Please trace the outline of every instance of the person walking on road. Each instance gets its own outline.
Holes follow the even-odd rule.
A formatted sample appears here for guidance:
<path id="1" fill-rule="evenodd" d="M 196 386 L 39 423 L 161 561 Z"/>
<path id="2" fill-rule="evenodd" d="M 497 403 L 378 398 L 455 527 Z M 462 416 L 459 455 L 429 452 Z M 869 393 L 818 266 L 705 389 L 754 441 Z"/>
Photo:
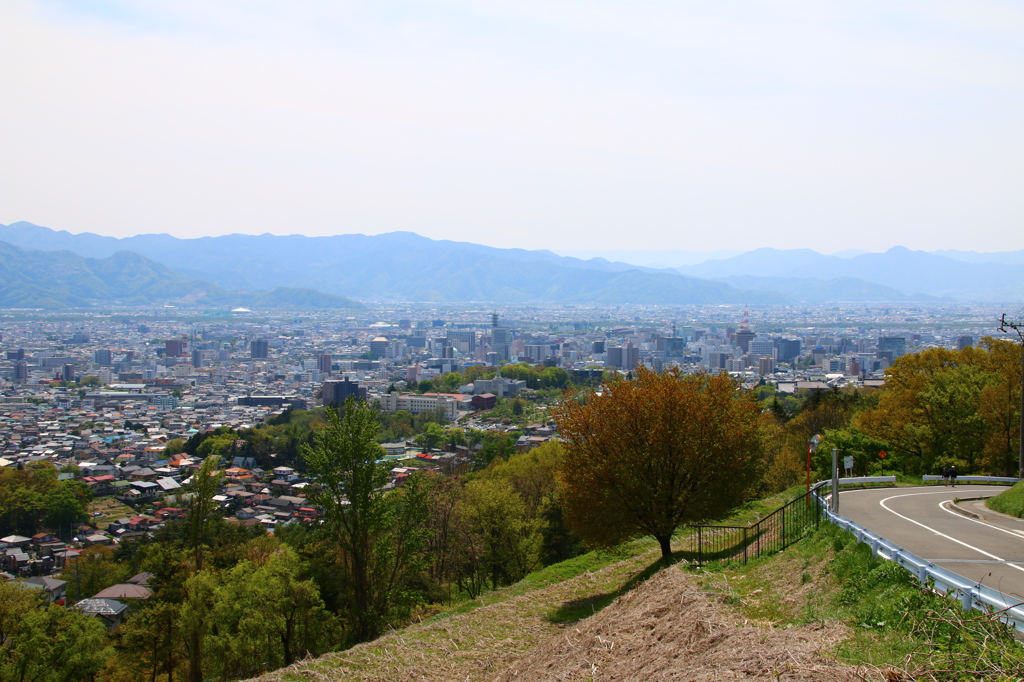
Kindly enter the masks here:
<path id="1" fill-rule="evenodd" d="M 950 470 L 949 467 L 942 467 L 942 478 L 944 486 L 945 487 L 949 485 Z"/>
<path id="2" fill-rule="evenodd" d="M 955 465 L 952 465 L 949 470 L 949 477 L 952 487 L 955 487 L 957 475 L 957 471 Z"/>

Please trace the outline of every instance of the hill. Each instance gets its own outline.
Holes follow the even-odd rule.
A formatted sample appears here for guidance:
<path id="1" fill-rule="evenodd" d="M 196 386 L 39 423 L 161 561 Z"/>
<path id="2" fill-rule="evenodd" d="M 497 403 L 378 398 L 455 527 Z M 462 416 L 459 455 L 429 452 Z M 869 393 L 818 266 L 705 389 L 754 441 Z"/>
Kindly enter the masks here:
<path id="1" fill-rule="evenodd" d="M 946 297 L 961 300 L 1018 301 L 1024 294 L 1024 266 L 1013 262 L 1012 253 L 1006 255 L 1009 262 L 995 262 L 997 254 L 984 254 L 993 258 L 986 262 L 967 262 L 941 255 L 894 247 L 883 253 L 865 253 L 849 257 L 827 256 L 808 249 L 782 250 L 763 248 L 725 259 L 707 261 L 698 265 L 676 268 L 679 272 L 698 277 L 724 278 L 724 281 L 754 284 L 749 278 L 760 278 L 760 284 L 796 297 L 796 292 L 785 283 L 798 279 L 815 278 L 833 281 L 837 278 L 851 278 L 909 294 L 904 300 L 921 299 L 925 297 Z"/>
<path id="2" fill-rule="evenodd" d="M 258 293 L 230 292 L 208 282 L 177 273 L 159 263 L 134 252 L 119 251 L 105 258 L 86 258 L 68 251 L 27 251 L 13 245 L 0 241 L 0 307 L 54 309 L 103 305 L 131 305 L 180 304 L 198 306 L 240 306 L 270 308 L 357 308 L 363 305 L 345 298 L 308 289 L 278 288 L 272 291 Z"/>

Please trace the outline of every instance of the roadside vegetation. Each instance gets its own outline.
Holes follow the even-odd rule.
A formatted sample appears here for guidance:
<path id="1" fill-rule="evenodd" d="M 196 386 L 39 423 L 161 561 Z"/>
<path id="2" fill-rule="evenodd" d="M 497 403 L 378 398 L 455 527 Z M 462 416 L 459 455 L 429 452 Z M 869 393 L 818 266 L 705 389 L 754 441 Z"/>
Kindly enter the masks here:
<path id="1" fill-rule="evenodd" d="M 992 510 L 1024 519 L 1024 482 L 1018 482 L 1009 489 L 998 495 L 987 499 L 985 504 Z"/>

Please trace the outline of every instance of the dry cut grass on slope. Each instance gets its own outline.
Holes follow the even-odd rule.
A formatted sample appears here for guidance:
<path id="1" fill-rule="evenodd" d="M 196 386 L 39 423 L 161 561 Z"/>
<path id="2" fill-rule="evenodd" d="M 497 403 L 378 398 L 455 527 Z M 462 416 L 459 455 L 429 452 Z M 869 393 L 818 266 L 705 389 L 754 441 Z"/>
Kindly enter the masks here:
<path id="1" fill-rule="evenodd" d="M 437 680 L 441 681 L 600 680 L 819 680 L 839 682 L 865 679 L 857 668 L 839 664 L 823 653 L 847 634 L 843 626 L 774 629 L 749 624 L 721 603 L 723 595 L 704 592 L 695 577 L 677 568 L 662 570 L 629 591 L 631 585 L 651 574 L 659 553 L 652 551 L 550 586 L 501 600 L 467 613 L 460 613 L 393 632 L 371 642 L 258 677 L 261 682 L 282 682 L 300 680 L 349 681 Z M 607 607 L 582 620 L 565 623 L 565 618 L 593 612 L 590 606 L 610 602 Z"/>

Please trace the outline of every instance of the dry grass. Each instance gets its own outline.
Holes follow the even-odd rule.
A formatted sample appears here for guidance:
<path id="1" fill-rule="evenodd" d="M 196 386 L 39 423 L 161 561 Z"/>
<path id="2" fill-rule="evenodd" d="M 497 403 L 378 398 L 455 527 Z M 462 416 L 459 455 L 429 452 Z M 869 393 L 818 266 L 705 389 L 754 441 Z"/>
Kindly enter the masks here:
<path id="1" fill-rule="evenodd" d="M 557 584 L 513 596 L 516 587 L 495 594 L 496 601 L 468 613 L 458 613 L 412 626 L 342 652 L 331 654 L 261 676 L 259 682 L 284 682 L 294 680 L 360 681 L 425 680 L 453 681 L 586 680 L 816 680 L 833 681 L 882 679 L 878 672 L 840 664 L 824 654 L 848 633 L 845 627 L 838 625 L 775 629 L 752 623 L 721 603 L 730 601 L 727 592 L 705 592 L 695 577 L 676 568 L 664 570 L 627 592 L 628 586 L 648 574 L 659 553 L 652 551 Z M 569 623 L 561 622 L 559 615 L 578 613 L 611 600 L 610 605 L 585 619 Z"/>
<path id="2" fill-rule="evenodd" d="M 566 627 L 551 615 L 565 605 L 600 601 L 602 596 L 615 593 L 657 559 L 659 554 L 654 550 L 550 586 L 519 594 L 516 586 L 492 594 L 495 601 L 467 613 L 457 613 L 391 632 L 371 642 L 270 673 L 258 678 L 262 682 L 282 682 L 295 680 L 368 681 L 420 680 L 453 681 L 491 680 L 534 647 Z"/>
<path id="3" fill-rule="evenodd" d="M 844 637 L 847 629 L 839 624 L 825 627 L 773 629 L 746 625 L 729 610 L 710 600 L 692 577 L 675 568 L 659 572 L 646 583 L 616 600 L 611 606 L 533 649 L 496 678 L 499 682 L 554 680 L 813 680 L 834 681 L 863 679 L 856 668 L 839 664 L 822 653 Z"/>

